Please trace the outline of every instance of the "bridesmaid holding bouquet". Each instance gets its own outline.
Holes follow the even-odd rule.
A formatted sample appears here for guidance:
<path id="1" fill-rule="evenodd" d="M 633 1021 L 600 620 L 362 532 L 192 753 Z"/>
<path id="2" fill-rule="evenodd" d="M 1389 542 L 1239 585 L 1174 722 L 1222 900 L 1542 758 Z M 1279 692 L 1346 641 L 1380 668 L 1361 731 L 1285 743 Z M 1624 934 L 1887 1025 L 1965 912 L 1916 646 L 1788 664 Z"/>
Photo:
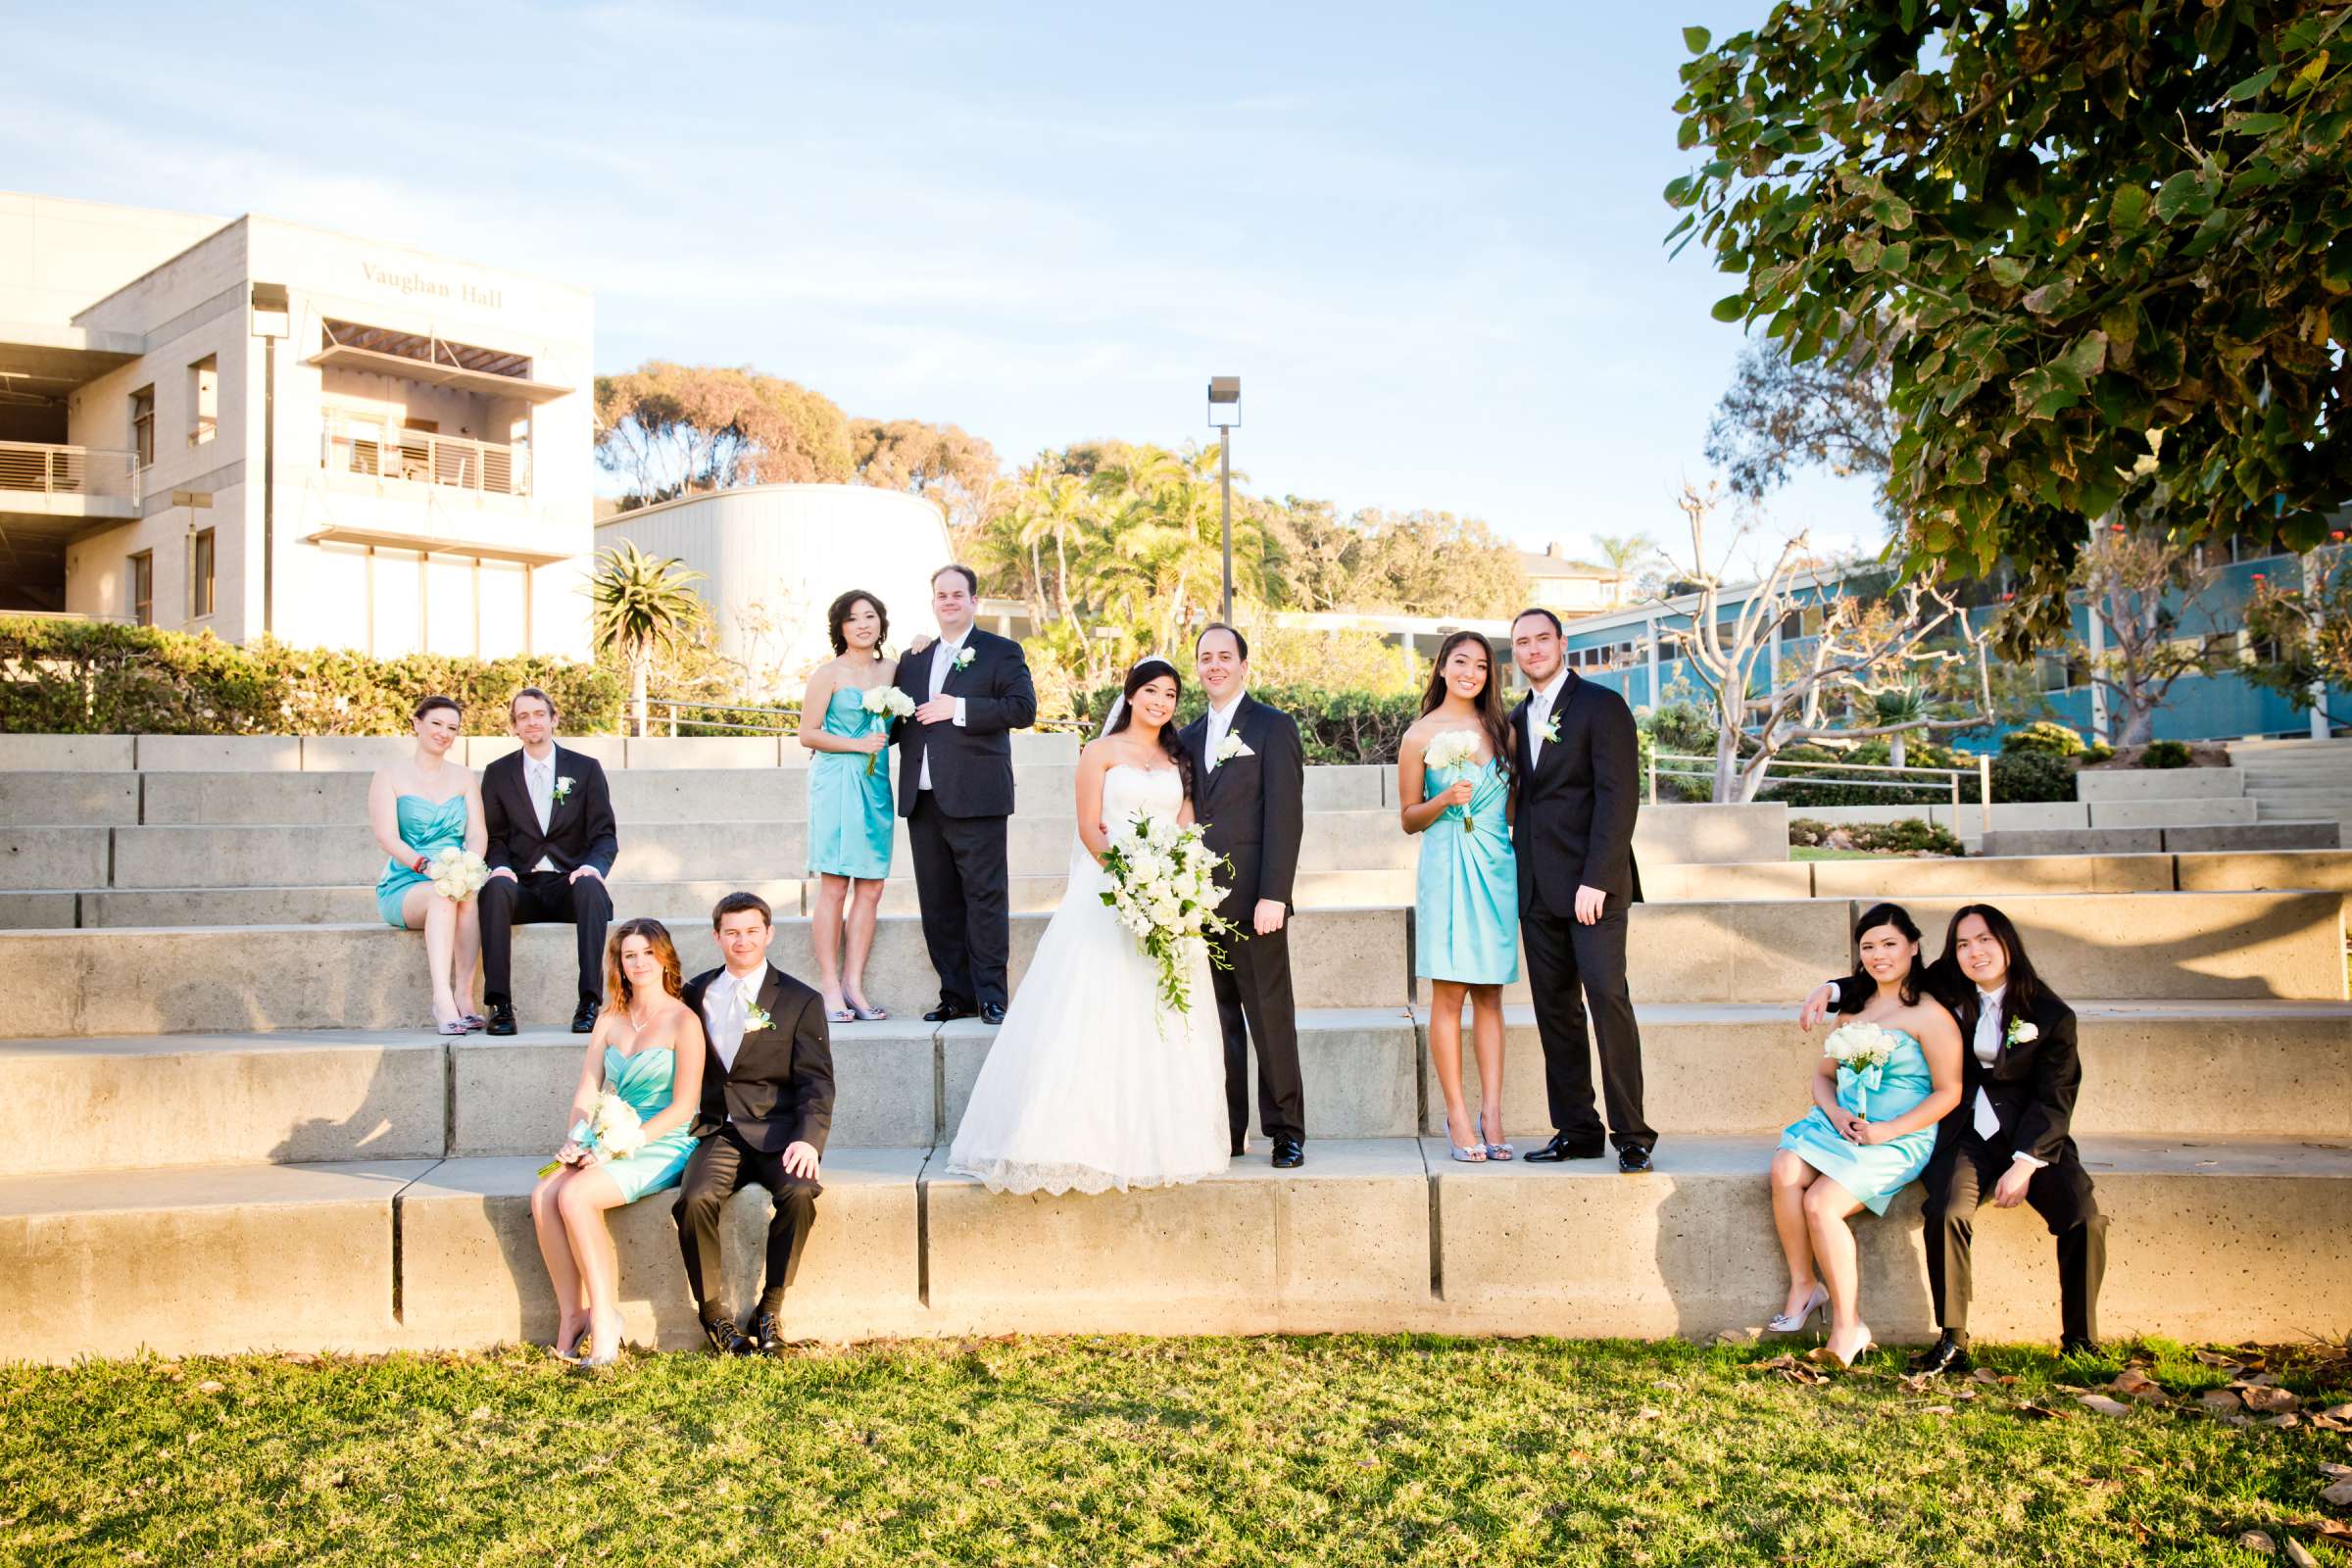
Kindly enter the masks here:
<path id="1" fill-rule="evenodd" d="M 1430 1048 L 1446 1106 L 1451 1157 L 1464 1163 L 1511 1159 L 1516 1152 L 1502 1137 L 1503 987 L 1518 978 L 1518 904 L 1516 862 L 1510 835 L 1509 730 L 1490 648 L 1483 634 L 1466 630 L 1450 634 L 1441 646 L 1419 717 L 1403 737 L 1398 761 L 1400 820 L 1405 833 L 1421 835 L 1416 901 L 1416 973 L 1432 983 Z M 1473 1014 L 1473 1049 L 1480 1068 L 1482 1103 L 1475 1125 L 1463 1101 L 1460 1018 L 1466 999 Z"/>
<path id="2" fill-rule="evenodd" d="M 887 749 L 896 662 L 883 655 L 888 613 L 878 597 L 854 589 L 836 599 L 828 609 L 829 637 L 836 657 L 812 671 L 801 709 L 800 743 L 812 754 L 808 785 L 808 871 L 820 879 L 810 935 L 828 1022 L 880 1021 L 888 1014 L 867 1003 L 862 980 L 874 938 L 878 907 L 892 860 L 895 816 L 889 765 L 880 755 Z"/>

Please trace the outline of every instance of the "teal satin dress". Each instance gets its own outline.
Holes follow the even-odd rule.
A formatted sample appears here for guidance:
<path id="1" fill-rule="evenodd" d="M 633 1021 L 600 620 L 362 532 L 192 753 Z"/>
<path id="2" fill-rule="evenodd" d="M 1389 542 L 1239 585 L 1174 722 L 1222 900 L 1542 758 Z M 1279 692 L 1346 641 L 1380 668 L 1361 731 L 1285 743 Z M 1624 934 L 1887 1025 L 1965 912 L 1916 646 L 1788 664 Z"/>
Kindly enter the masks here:
<path id="1" fill-rule="evenodd" d="M 674 1091 L 675 1054 L 667 1048 L 651 1048 L 627 1054 L 609 1045 L 604 1055 L 605 1089 L 625 1099 L 643 1121 L 649 1122 L 668 1106 Z M 683 1128 L 651 1141 L 629 1155 L 609 1160 L 602 1165 L 629 1202 L 677 1185 L 698 1141 Z"/>
<path id="2" fill-rule="evenodd" d="M 431 856 L 448 847 L 464 848 L 468 824 L 466 798 L 462 794 L 436 804 L 417 796 L 403 794 L 396 799 L 396 818 L 402 841 L 423 855 Z M 427 876 L 389 858 L 375 890 L 380 916 L 393 928 L 406 928 L 401 909 L 408 889 L 429 880 Z"/>
<path id="3" fill-rule="evenodd" d="M 1438 794 L 1464 776 L 1474 781 L 1474 793 L 1468 808 L 1450 807 L 1421 833 L 1416 893 L 1415 972 L 1420 977 L 1471 984 L 1510 984 L 1518 978 L 1518 904 L 1516 860 L 1508 828 L 1506 775 L 1494 759 L 1480 765 L 1425 770 L 1425 796 Z"/>
<path id="4" fill-rule="evenodd" d="M 808 871 L 868 881 L 889 877 L 895 821 L 889 753 L 862 754 L 823 752 L 813 755 L 808 775 Z M 887 716 L 864 710 L 862 691 L 843 687 L 831 695 L 821 727 L 827 734 L 859 739 L 887 726 Z"/>
<path id="5" fill-rule="evenodd" d="M 1817 1104 L 1784 1131 L 1779 1148 L 1793 1152 L 1823 1175 L 1837 1181 L 1875 1214 L 1883 1214 L 1892 1198 L 1922 1173 L 1936 1148 L 1936 1128 L 1934 1123 L 1886 1144 L 1865 1146 L 1851 1143 L 1838 1133 Z M 1888 1028 L 1897 1043 L 1886 1062 L 1859 1074 L 1841 1065 L 1838 1070 L 1838 1102 L 1849 1112 L 1872 1122 L 1892 1121 L 1917 1107 L 1934 1092 L 1932 1073 L 1919 1043 L 1904 1031 Z"/>

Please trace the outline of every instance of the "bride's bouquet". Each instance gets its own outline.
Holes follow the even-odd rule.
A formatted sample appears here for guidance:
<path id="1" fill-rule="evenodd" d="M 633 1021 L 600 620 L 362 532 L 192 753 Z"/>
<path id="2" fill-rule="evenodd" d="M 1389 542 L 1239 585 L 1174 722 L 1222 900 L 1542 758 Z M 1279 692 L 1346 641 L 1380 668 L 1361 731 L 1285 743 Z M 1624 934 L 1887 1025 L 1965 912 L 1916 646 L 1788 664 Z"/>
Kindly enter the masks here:
<path id="1" fill-rule="evenodd" d="M 1451 773 L 1475 761 L 1479 747 L 1478 737 L 1469 731 L 1451 730 L 1435 737 L 1424 750 L 1424 760 L 1426 768 Z M 1473 816 L 1467 806 L 1461 808 L 1461 824 L 1465 833 L 1473 829 Z M 1450 778 L 1447 783 L 1459 781 Z"/>
<path id="2" fill-rule="evenodd" d="M 443 848 L 430 859 L 425 873 L 436 893 L 455 902 L 463 903 L 476 895 L 489 879 L 489 868 L 482 857 L 454 844 Z"/>
<path id="3" fill-rule="evenodd" d="M 647 1141 L 642 1121 L 634 1106 L 619 1094 L 608 1091 L 601 1095 L 592 1118 L 575 1123 L 568 1138 L 587 1154 L 602 1153 L 609 1158 L 625 1158 L 635 1153 Z M 538 1175 L 543 1178 L 560 1168 L 564 1162 L 560 1158 L 540 1168 Z"/>
<path id="4" fill-rule="evenodd" d="M 1213 877 L 1225 860 L 1207 849 L 1200 829 L 1141 813 L 1110 831 L 1102 867 L 1110 883 L 1101 896 L 1145 954 L 1157 961 L 1161 999 L 1181 1014 L 1190 1012 L 1189 980 L 1193 965 L 1203 960 L 1222 965 L 1224 953 L 1216 940 L 1234 928 L 1215 912 L 1219 895 Z"/>
<path id="5" fill-rule="evenodd" d="M 1838 1064 L 1841 1095 L 1849 1087 L 1859 1088 L 1866 1108 L 1868 1092 L 1881 1087 L 1883 1067 L 1891 1059 L 1897 1041 L 1891 1032 L 1875 1023 L 1857 1021 L 1841 1025 L 1825 1040 L 1825 1054 Z M 1867 1113 L 1858 1107 L 1857 1114 Z"/>
<path id="6" fill-rule="evenodd" d="M 882 686 L 864 693 L 860 703 L 865 712 L 882 716 L 886 722 L 911 716 L 915 708 L 913 701 L 906 692 L 894 686 Z M 882 753 L 869 754 L 865 771 L 870 776 L 874 774 Z"/>

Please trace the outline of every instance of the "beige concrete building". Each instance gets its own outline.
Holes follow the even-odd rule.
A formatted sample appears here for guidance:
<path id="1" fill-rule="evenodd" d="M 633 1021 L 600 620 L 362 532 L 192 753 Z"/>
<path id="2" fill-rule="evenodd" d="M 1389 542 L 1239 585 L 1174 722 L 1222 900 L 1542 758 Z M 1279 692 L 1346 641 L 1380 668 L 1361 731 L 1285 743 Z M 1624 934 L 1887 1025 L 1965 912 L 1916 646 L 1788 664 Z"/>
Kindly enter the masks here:
<path id="1" fill-rule="evenodd" d="M 591 546 L 592 303 L 585 291 L 412 249 L 251 216 L 227 220 L 0 193 L 0 610 L 46 612 L 378 654 L 585 654 L 589 606 L 580 590 Z"/>

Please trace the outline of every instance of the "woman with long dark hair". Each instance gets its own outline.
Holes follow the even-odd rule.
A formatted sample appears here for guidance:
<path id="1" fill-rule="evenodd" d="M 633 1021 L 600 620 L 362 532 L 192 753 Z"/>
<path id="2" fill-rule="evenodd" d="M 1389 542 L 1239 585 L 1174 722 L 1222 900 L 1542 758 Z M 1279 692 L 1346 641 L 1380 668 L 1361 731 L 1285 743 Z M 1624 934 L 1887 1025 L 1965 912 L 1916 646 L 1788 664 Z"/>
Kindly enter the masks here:
<path id="1" fill-rule="evenodd" d="M 1825 1351 L 1845 1366 L 1871 1347 L 1870 1331 L 1859 1315 L 1858 1250 L 1847 1220 L 1860 1207 L 1882 1215 L 1893 1196 L 1918 1177 L 1935 1152 L 1937 1123 L 1958 1103 L 1962 1090 L 1962 1048 L 1957 1022 L 1930 993 L 1918 926 L 1899 905 L 1881 903 L 1864 911 L 1854 930 L 1861 965 L 1877 986 L 1855 1019 L 1833 1032 L 1811 1077 L 1814 1107 L 1785 1131 L 1769 1171 L 1774 1219 L 1790 1274 L 1785 1309 L 1769 1323 L 1775 1332 L 1795 1332 L 1826 1303 L 1833 1321 Z"/>
<path id="2" fill-rule="evenodd" d="M 369 783 L 369 818 L 376 839 L 389 856 L 375 889 L 379 913 L 390 927 L 423 931 L 436 1031 L 443 1035 L 461 1035 L 485 1027 L 485 1019 L 471 1009 L 481 947 L 478 900 L 470 897 L 454 900 L 436 891 L 430 873 L 434 858 L 452 847 L 481 855 L 487 846 L 487 828 L 478 776 L 448 756 L 462 734 L 462 708 L 453 698 L 436 695 L 423 698 L 412 712 L 416 745 L 411 757 L 378 769 Z"/>
<path id="3" fill-rule="evenodd" d="M 1419 717 L 1402 738 L 1397 767 L 1400 823 L 1407 834 L 1420 834 L 1415 931 L 1416 973 L 1431 982 L 1430 1050 L 1445 1102 L 1451 1158 L 1467 1163 L 1514 1158 L 1501 1125 L 1504 1029 L 1500 989 L 1518 978 L 1518 874 L 1509 825 L 1511 739 L 1491 647 L 1482 633 L 1466 630 L 1451 633 L 1440 647 Z M 1474 1124 L 1464 1103 L 1460 1019 L 1466 999 L 1473 1015 L 1473 1047 L 1480 1073 L 1481 1108 Z"/>
<path id="4" fill-rule="evenodd" d="M 888 1013 L 868 1004 L 862 982 L 892 857 L 895 821 L 890 770 L 882 756 L 888 745 L 891 715 L 866 709 L 867 694 L 893 686 L 897 663 L 884 653 L 889 621 L 883 603 L 870 593 L 853 589 L 834 600 L 827 613 L 830 641 L 836 657 L 811 672 L 801 708 L 800 743 L 812 755 L 808 779 L 808 871 L 819 879 L 810 929 L 818 985 L 831 1023 L 883 1020 Z"/>
<path id="5" fill-rule="evenodd" d="M 702 1020 L 682 1002 L 683 973 L 671 937 L 660 920 L 639 917 L 617 924 L 608 936 L 603 1006 L 593 1029 L 570 1109 L 573 1133 L 557 1152 L 557 1168 L 541 1179 L 530 1198 L 530 1210 L 561 1316 L 554 1348 L 569 1357 L 584 1332 L 593 1338 L 586 1365 L 609 1365 L 618 1354 L 620 1328 L 616 1254 L 605 1217 L 608 1211 L 676 1186 L 697 1143 L 691 1129 L 699 1107 L 706 1050 Z M 637 1115 L 643 1143 L 612 1148 L 595 1132 L 600 1104 L 607 1094 L 619 1096 Z"/>
<path id="6" fill-rule="evenodd" d="M 952 1146 L 946 1169 L 1001 1192 L 1098 1192 L 1187 1183 L 1225 1169 L 1230 1161 L 1223 1038 L 1205 952 L 1176 965 L 1182 993 L 1172 1000 L 1158 964 L 1103 899 L 1110 886 L 1101 866 L 1114 833 L 1145 817 L 1151 826 L 1190 827 L 1195 820 L 1191 766 L 1175 736 L 1175 716 L 1183 682 L 1173 662 L 1152 655 L 1132 667 L 1104 731 L 1081 753 L 1076 781 L 1077 833 L 1066 890 L 992 1045 Z"/>

